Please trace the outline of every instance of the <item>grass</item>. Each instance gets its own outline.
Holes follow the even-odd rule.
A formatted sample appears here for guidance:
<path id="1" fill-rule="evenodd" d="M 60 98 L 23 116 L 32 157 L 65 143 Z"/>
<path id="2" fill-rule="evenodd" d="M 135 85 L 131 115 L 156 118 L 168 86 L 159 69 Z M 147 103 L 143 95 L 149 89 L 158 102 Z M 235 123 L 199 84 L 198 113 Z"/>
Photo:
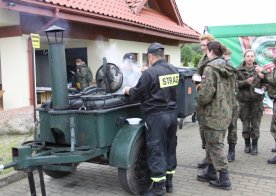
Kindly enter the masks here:
<path id="1" fill-rule="evenodd" d="M 12 150 L 11 152 L 12 147 L 16 147 L 20 146 L 23 142 L 28 140 L 32 140 L 32 136 L 28 135 L 1 135 L 0 138 L 0 163 L 5 165 L 6 164 L 12 161 Z M 9 168 L 0 173 L 0 175 L 1 175 L 5 174 L 13 170 L 13 168 Z"/>

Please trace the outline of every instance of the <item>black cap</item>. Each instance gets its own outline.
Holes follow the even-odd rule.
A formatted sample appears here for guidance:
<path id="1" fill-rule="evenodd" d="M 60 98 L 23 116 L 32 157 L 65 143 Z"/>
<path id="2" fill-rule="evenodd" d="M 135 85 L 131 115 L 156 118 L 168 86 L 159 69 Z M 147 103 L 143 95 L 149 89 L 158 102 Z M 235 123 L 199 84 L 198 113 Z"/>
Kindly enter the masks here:
<path id="1" fill-rule="evenodd" d="M 127 53 L 123 56 L 123 60 L 124 60 L 128 59 L 134 61 L 132 62 L 136 62 L 136 56 L 132 53 Z"/>
<path id="2" fill-rule="evenodd" d="M 162 44 L 155 42 L 151 44 L 150 45 L 148 48 L 148 52 L 146 53 L 155 53 L 160 50 L 164 50 L 164 46 Z"/>

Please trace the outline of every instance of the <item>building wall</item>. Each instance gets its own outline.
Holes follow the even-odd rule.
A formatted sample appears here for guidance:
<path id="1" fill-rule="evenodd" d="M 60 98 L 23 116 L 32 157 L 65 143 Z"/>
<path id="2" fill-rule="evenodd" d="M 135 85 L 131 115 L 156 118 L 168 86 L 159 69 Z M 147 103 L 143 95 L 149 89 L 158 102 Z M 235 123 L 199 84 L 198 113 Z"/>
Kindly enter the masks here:
<path id="1" fill-rule="evenodd" d="M 137 42 L 131 41 L 127 41 L 111 39 L 108 41 L 88 41 L 87 43 L 88 59 L 88 64 L 91 68 L 94 75 L 99 67 L 101 66 L 103 61 L 103 57 L 107 57 L 107 62 L 113 63 L 117 65 L 121 63 L 122 63 L 123 57 L 125 53 L 133 52 L 138 54 L 137 59 L 137 63 L 142 66 L 142 58 L 143 54 L 147 52 L 147 49 L 149 45 L 149 43 Z M 164 45 L 165 47 L 165 54 L 170 56 L 169 61 L 172 65 L 179 66 L 181 65 L 180 60 L 180 47 L 168 46 Z"/>
<path id="2" fill-rule="evenodd" d="M 2 79 L 2 88 L 5 92 L 3 98 L 4 106 L 4 110 L 28 106 L 30 103 L 29 75 L 27 45 L 27 36 L 21 36 L 23 37 L 0 38 L 1 69 Z"/>
<path id="3" fill-rule="evenodd" d="M 5 90 L 4 99 L 4 110 L 28 106 L 30 103 L 29 72 L 27 46 L 27 42 L 28 36 L 26 35 L 21 37 L 1 38 L 0 41 L 1 67 L 3 90 Z M 65 41 L 65 47 L 70 48 L 87 47 L 87 62 L 91 69 L 95 78 L 96 72 L 103 63 L 103 57 L 107 57 L 107 62 L 118 65 L 122 62 L 123 54 L 130 52 L 137 53 L 137 63 L 142 66 L 142 57 L 147 51 L 148 43 L 129 41 L 111 39 L 107 41 L 99 40 L 95 41 L 87 40 L 66 40 Z M 165 44 L 165 54 L 169 56 L 170 63 L 176 66 L 180 66 L 180 47 L 166 46 Z M 48 49 L 47 45 L 41 44 L 41 49 Z"/>
<path id="4" fill-rule="evenodd" d="M 19 25 L 20 23 L 19 14 L 18 12 L 10 11 L 2 9 L 0 9 L 0 26 L 6 26 Z"/>

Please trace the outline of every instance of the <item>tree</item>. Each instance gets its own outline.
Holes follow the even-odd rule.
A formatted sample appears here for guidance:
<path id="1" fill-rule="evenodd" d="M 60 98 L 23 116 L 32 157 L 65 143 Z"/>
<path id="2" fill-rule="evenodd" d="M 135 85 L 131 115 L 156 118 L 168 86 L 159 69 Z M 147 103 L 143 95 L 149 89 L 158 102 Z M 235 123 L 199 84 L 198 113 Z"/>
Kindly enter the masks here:
<path id="1" fill-rule="evenodd" d="M 202 55 L 202 50 L 201 52 L 200 44 L 198 43 L 193 43 L 191 44 L 185 44 L 181 49 L 181 61 L 183 62 L 183 66 L 191 66 L 196 67 Z"/>

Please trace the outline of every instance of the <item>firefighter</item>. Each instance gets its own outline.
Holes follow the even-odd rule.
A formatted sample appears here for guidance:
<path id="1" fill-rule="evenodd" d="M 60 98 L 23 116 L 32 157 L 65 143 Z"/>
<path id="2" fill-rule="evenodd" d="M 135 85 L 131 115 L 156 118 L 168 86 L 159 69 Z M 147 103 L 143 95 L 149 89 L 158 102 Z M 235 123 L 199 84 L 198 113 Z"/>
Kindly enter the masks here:
<path id="1" fill-rule="evenodd" d="M 153 187 L 143 194 L 147 196 L 152 195 L 165 195 L 165 192 L 173 192 L 172 181 L 173 175 L 175 171 L 177 163 L 176 160 L 176 149 L 177 139 L 176 135 L 177 125 L 176 98 L 176 94 L 179 78 L 179 74 L 173 66 L 168 64 L 164 58 L 164 47 L 159 43 L 152 43 L 148 48 L 147 54 L 149 63 L 151 66 L 143 72 L 136 86 L 132 88 L 128 87 L 125 88 L 125 93 L 129 95 L 132 98 L 141 101 L 141 110 L 145 119 L 146 133 L 147 159 L 148 167 L 151 173 L 151 178 L 153 182 Z"/>

